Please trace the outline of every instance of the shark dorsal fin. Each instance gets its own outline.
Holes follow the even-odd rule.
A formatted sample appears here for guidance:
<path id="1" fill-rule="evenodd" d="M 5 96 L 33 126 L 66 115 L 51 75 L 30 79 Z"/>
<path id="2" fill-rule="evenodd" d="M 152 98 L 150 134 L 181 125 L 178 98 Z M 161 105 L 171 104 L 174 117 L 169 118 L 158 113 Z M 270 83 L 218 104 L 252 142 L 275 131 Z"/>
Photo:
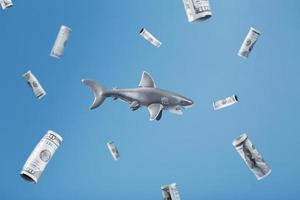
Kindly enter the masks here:
<path id="1" fill-rule="evenodd" d="M 149 87 L 156 88 L 156 86 L 154 81 L 148 72 L 144 71 L 141 78 L 139 85 L 139 87 Z"/>

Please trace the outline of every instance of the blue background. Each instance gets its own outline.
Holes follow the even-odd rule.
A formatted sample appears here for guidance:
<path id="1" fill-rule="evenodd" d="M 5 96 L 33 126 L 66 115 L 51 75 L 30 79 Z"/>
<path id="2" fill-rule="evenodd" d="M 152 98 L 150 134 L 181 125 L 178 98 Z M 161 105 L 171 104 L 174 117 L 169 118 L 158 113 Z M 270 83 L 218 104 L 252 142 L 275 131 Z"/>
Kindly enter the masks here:
<path id="1" fill-rule="evenodd" d="M 295 200 L 300 198 L 299 189 L 300 168 L 299 153 L 300 132 L 299 121 L 300 114 L 299 71 L 300 0 L 283 1 L 240 0 L 210 1 L 214 17 L 204 22 L 189 24 L 181 0 L 147 0 L 105 1 L 53 0 L 49 1 L 27 0 L 15 0 L 12 9 L 0 10 L 1 99 L 0 103 L 1 117 L 0 130 L 2 142 L 0 146 L 1 162 L 0 168 L 1 176 L 0 198 L 4 200 L 16 199 L 21 200 L 41 199 L 45 200 L 82 199 L 141 199 L 145 200 L 162 199 L 160 185 L 176 182 L 182 199 L 202 199 L 221 200 L 242 199 L 271 200 L 284 199 Z M 150 122 L 148 110 L 144 108 L 132 113 L 127 104 L 109 99 L 98 109 L 90 111 L 89 107 L 93 100 L 92 91 L 81 83 L 82 78 L 93 79 L 107 87 L 131 88 L 138 85 L 143 70 L 149 71 L 158 87 L 176 92 L 194 100 L 195 105 L 180 116 L 165 112 L 160 122 Z M 64 140 L 37 184 L 28 183 L 20 178 L 19 173 L 28 156 L 41 138 L 50 129 L 62 134 Z M 231 144 L 232 140 L 245 131 L 272 168 L 272 174 L 262 181 L 257 181 Z M 73 31 L 63 56 L 60 60 L 48 56 L 61 24 L 69 26 Z M 263 32 L 248 60 L 238 57 L 237 52 L 251 25 Z M 21 76 L 30 68 L 48 93 L 42 100 L 37 100 Z M 241 103 L 219 111 L 213 111 L 212 102 L 237 93 Z M 143 25 L 164 43 L 158 50 L 138 35 L 139 30 Z M 122 156 L 118 162 L 113 160 L 106 146 L 108 140 L 114 140 Z"/>

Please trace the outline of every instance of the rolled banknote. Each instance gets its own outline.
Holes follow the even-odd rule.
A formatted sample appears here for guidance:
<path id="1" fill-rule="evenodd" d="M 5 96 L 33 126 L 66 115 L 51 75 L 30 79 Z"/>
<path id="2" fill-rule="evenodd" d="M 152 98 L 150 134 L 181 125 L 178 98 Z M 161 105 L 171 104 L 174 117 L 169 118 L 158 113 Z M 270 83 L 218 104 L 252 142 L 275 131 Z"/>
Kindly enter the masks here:
<path id="1" fill-rule="evenodd" d="M 174 183 L 170 184 L 161 186 L 162 195 L 164 200 L 180 200 L 179 192 L 178 192 L 176 183 Z"/>
<path id="2" fill-rule="evenodd" d="M 212 14 L 209 2 L 208 0 L 183 0 L 183 2 L 188 20 L 189 22 L 202 21 L 203 21 L 211 17 L 212 15 Z"/>
<path id="3" fill-rule="evenodd" d="M 13 4 L 11 0 L 0 0 L 0 3 L 3 10 L 9 8 L 13 6 Z"/>
<path id="4" fill-rule="evenodd" d="M 119 152 L 114 143 L 114 142 L 111 141 L 107 143 L 107 146 L 111 154 L 114 159 L 115 160 L 119 160 L 120 156 Z"/>
<path id="5" fill-rule="evenodd" d="M 238 56 L 245 58 L 249 58 L 248 57 L 254 46 L 258 38 L 261 34 L 259 31 L 252 27 L 251 27 L 238 53 Z"/>
<path id="6" fill-rule="evenodd" d="M 72 31 L 69 27 L 62 25 L 60 28 L 60 29 L 55 42 L 50 54 L 50 56 L 57 58 L 59 58 L 63 55 L 64 51 L 64 49 L 69 39 L 70 33 Z"/>
<path id="7" fill-rule="evenodd" d="M 144 28 L 142 28 L 139 33 L 142 37 L 148 41 L 156 47 L 158 48 L 160 47 L 162 43 L 156 38 L 148 31 Z"/>
<path id="8" fill-rule="evenodd" d="M 55 152 L 60 145 L 63 139 L 60 135 L 50 130 L 45 134 L 45 135 L 40 141 L 30 155 L 22 169 L 21 174 L 20 172 L 21 177 L 30 182 L 37 183 L 40 177 L 47 165 L 50 160 L 53 156 Z"/>
<path id="9" fill-rule="evenodd" d="M 249 168 L 254 174 L 258 180 L 260 180 L 264 178 L 270 174 L 271 173 L 271 169 L 262 157 L 260 153 L 256 150 L 255 146 L 252 143 L 248 138 L 249 137 L 245 134 L 240 135 L 240 136 L 233 140 L 233 145 L 237 151 L 246 163 Z"/>
<path id="10" fill-rule="evenodd" d="M 46 92 L 45 91 L 37 79 L 31 71 L 29 69 L 29 71 L 22 75 L 22 76 L 26 81 L 30 87 L 31 87 L 34 94 L 38 99 L 40 99 L 46 95 Z"/>
<path id="11" fill-rule="evenodd" d="M 233 95 L 224 99 L 213 102 L 213 106 L 214 110 L 218 110 L 232 105 L 238 102 L 238 97 L 235 95 Z"/>

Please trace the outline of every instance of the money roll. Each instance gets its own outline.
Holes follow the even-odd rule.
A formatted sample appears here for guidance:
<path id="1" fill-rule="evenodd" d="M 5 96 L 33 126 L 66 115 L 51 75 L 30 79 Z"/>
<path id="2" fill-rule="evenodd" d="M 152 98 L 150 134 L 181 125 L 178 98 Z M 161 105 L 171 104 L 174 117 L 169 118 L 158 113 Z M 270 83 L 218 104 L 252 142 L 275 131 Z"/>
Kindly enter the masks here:
<path id="1" fill-rule="evenodd" d="M 162 194 L 164 200 L 180 200 L 180 196 L 177 188 L 177 184 L 175 183 L 170 184 L 161 186 L 161 190 Z"/>
<path id="2" fill-rule="evenodd" d="M 140 29 L 139 33 L 142 37 L 153 45 L 158 48 L 163 44 L 147 30 L 145 28 L 141 28 L 141 31 Z"/>
<path id="3" fill-rule="evenodd" d="M 63 139 L 60 135 L 50 130 L 49 130 L 37 145 L 28 158 L 20 174 L 23 179 L 30 182 L 37 183 L 40 177 L 47 165 L 50 160 L 53 156 L 55 152 L 60 145 Z"/>
<path id="4" fill-rule="evenodd" d="M 212 15 L 212 14 L 209 2 L 208 0 L 183 0 L 183 2 L 187 17 L 189 22 L 203 21 L 211 17 Z"/>
<path id="5" fill-rule="evenodd" d="M 248 58 L 256 42 L 261 34 L 259 31 L 252 27 L 251 27 L 247 35 L 242 44 L 240 50 L 239 48 L 238 56 L 245 58 Z"/>
<path id="6" fill-rule="evenodd" d="M 223 99 L 213 102 L 213 106 L 214 110 L 219 110 L 226 107 L 230 106 L 238 102 L 239 100 L 237 96 L 238 95 L 233 95 L 229 97 L 227 97 L 224 99 Z"/>
<path id="7" fill-rule="evenodd" d="M 118 150 L 115 144 L 113 143 L 115 142 L 109 141 L 111 142 L 107 142 L 107 146 L 114 160 L 118 160 L 120 159 L 120 155 Z"/>
<path id="8" fill-rule="evenodd" d="M 261 155 L 256 149 L 254 145 L 252 143 L 248 138 L 249 137 L 245 134 L 240 135 L 240 136 L 233 140 L 233 145 L 242 158 L 253 173 L 256 177 L 259 180 L 263 179 L 271 173 L 271 169 L 265 161 Z"/>
<path id="9" fill-rule="evenodd" d="M 69 27 L 62 25 L 59 31 L 55 42 L 50 54 L 50 56 L 57 58 L 60 58 L 63 54 L 64 53 L 64 49 L 69 39 L 70 33 L 72 31 Z"/>
<path id="10" fill-rule="evenodd" d="M 29 71 L 23 74 L 22 76 L 25 80 L 27 83 L 31 88 L 35 96 L 39 99 L 40 99 L 46 95 L 46 93 L 42 86 L 41 85 L 38 80 L 33 73 L 29 70 Z"/>
<path id="11" fill-rule="evenodd" d="M 11 0 L 0 0 L 0 3 L 3 10 L 4 10 L 13 6 L 13 4 Z"/>

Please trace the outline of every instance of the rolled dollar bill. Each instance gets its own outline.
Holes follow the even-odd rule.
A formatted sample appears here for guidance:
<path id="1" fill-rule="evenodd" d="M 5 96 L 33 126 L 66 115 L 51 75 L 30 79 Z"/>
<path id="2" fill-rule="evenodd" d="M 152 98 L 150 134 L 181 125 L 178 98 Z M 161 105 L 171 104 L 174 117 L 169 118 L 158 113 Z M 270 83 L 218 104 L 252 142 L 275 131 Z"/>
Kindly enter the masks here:
<path id="1" fill-rule="evenodd" d="M 213 102 L 213 106 L 214 110 L 218 110 L 232 105 L 238 102 L 238 97 L 235 95 L 233 95 L 224 99 Z"/>
<path id="2" fill-rule="evenodd" d="M 212 14 L 209 2 L 208 0 L 183 0 L 183 2 L 188 20 L 190 22 L 203 21 L 211 17 L 212 15 Z"/>
<path id="3" fill-rule="evenodd" d="M 271 169 L 262 157 L 260 153 L 256 150 L 255 146 L 252 143 L 248 138 L 249 137 L 245 134 L 240 135 L 240 136 L 233 140 L 233 145 L 237 151 L 243 159 L 249 168 L 254 174 L 258 180 L 260 180 L 264 178 L 270 174 L 271 173 Z"/>
<path id="4" fill-rule="evenodd" d="M 142 28 L 139 33 L 142 37 L 148 41 L 156 47 L 158 48 L 160 47 L 162 43 L 156 38 L 148 31 L 144 28 Z"/>
<path id="5" fill-rule="evenodd" d="M 60 58 L 63 54 L 64 53 L 64 49 L 69 39 L 70 33 L 72 31 L 69 27 L 62 25 L 59 31 L 55 42 L 50 54 L 50 56 L 57 58 Z"/>
<path id="6" fill-rule="evenodd" d="M 248 57 L 254 46 L 257 40 L 261 34 L 259 31 L 252 27 L 251 27 L 238 53 L 238 56 L 245 58 L 249 58 Z"/>
<path id="7" fill-rule="evenodd" d="M 170 184 L 161 186 L 162 195 L 164 200 L 180 200 L 179 192 L 178 192 L 176 183 L 174 183 Z"/>
<path id="8" fill-rule="evenodd" d="M 38 99 L 40 99 L 46 95 L 46 92 L 45 91 L 37 79 L 31 71 L 29 69 L 29 71 L 22 75 L 22 76 L 26 81 L 30 87 L 31 87 L 34 94 Z"/>
<path id="9" fill-rule="evenodd" d="M 114 143 L 114 142 L 111 141 L 107 143 L 107 146 L 111 154 L 114 159 L 115 160 L 119 160 L 120 156 L 119 152 Z"/>
<path id="10" fill-rule="evenodd" d="M 27 181 L 35 183 L 37 183 L 41 175 L 45 169 L 48 163 L 53 156 L 55 152 L 60 145 L 63 139 L 62 138 L 59 134 L 49 130 L 37 145 L 28 158 L 20 174 L 22 178 L 23 178 Z"/>
<path id="11" fill-rule="evenodd" d="M 0 0 L 0 3 L 3 10 L 4 10 L 13 6 L 13 4 L 11 0 Z"/>

